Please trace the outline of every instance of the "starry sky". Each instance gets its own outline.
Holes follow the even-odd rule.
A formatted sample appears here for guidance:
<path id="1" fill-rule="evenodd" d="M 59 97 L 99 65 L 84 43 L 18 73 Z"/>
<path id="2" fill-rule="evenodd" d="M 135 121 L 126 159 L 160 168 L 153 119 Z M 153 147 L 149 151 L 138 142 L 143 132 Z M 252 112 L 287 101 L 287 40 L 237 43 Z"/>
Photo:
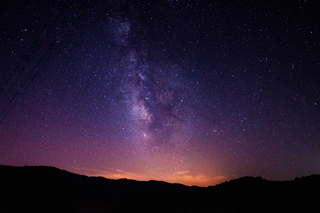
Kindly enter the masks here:
<path id="1" fill-rule="evenodd" d="M 245 176 L 259 176 L 271 180 L 287 180 L 320 172 L 320 4 L 310 0 L 270 1 L 229 0 L 225 1 L 102 1 L 98 0 L 86 1 L 65 0 L 55 1 L 16 1 L 0 2 L 0 164 L 17 166 L 30 165 L 47 165 L 90 176 L 101 176 L 114 179 L 158 180 L 193 185 L 206 186 Z"/>

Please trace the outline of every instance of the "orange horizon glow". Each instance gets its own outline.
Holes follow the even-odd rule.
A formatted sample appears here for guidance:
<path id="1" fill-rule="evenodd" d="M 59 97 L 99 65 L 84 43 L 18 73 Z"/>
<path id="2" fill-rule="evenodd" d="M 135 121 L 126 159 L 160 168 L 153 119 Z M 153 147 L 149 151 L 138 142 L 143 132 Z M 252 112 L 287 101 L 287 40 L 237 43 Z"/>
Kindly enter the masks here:
<path id="1" fill-rule="evenodd" d="M 157 173 L 143 174 L 139 174 L 127 172 L 123 171 L 119 169 L 115 169 L 111 172 L 101 171 L 89 172 L 81 169 L 82 173 L 90 177 L 103 177 L 107 179 L 111 179 L 116 180 L 124 179 L 140 181 L 161 181 L 174 184 L 182 184 L 188 186 L 193 186 L 206 187 L 215 185 L 219 184 L 228 180 L 226 176 L 221 175 L 219 176 L 211 177 L 207 175 L 199 173 L 200 174 L 193 174 L 189 171 L 179 171 L 172 174 L 161 174 Z"/>

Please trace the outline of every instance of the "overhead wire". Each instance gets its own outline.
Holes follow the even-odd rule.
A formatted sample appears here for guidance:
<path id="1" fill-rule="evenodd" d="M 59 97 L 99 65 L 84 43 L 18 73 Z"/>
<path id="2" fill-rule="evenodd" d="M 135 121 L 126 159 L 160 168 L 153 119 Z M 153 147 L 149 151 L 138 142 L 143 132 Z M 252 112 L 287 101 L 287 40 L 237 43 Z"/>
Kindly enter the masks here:
<path id="1" fill-rule="evenodd" d="M 1 96 L 0 100 L 2 104 L 0 114 L 0 123 L 1 125 L 11 111 L 12 111 L 16 104 L 22 96 L 29 88 L 32 83 L 41 72 L 43 67 L 49 59 L 52 53 L 56 53 L 61 48 L 61 44 L 63 40 L 85 10 L 90 5 L 91 1 L 85 2 L 78 12 L 78 13 L 74 15 L 69 23 L 65 29 L 58 33 L 58 36 L 46 45 L 41 43 L 45 43 L 45 39 L 42 38 L 47 34 L 51 32 L 57 21 L 59 17 L 67 7 L 69 0 L 65 0 L 60 2 L 58 9 L 59 12 L 55 15 L 44 25 L 43 29 L 31 45 L 27 51 L 22 57 L 19 63 L 14 70 L 12 77 L 6 82 L 4 87 L 1 92 Z M 30 67 L 30 65 L 37 52 L 41 52 L 41 50 L 45 52 L 41 56 L 35 59 L 35 65 Z M 24 79 L 20 83 L 16 83 L 21 79 L 20 78 Z M 23 78 L 22 76 L 24 72 L 27 75 Z"/>

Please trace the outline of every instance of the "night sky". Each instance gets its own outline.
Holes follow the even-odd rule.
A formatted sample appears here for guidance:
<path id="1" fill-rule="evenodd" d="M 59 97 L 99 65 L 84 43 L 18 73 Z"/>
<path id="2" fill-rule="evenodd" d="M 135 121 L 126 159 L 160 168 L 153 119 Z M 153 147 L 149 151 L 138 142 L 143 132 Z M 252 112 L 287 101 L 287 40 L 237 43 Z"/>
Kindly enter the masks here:
<path id="1" fill-rule="evenodd" d="M 308 0 L 276 1 L 177 1 L 80 1 L 72 0 L 50 1 L 0 1 L 0 164 L 17 166 L 32 165 L 46 165 L 90 176 L 101 176 L 114 179 L 159 180 L 201 186 L 213 185 L 244 176 L 259 176 L 271 180 L 287 180 L 320 172 L 320 4 Z"/>

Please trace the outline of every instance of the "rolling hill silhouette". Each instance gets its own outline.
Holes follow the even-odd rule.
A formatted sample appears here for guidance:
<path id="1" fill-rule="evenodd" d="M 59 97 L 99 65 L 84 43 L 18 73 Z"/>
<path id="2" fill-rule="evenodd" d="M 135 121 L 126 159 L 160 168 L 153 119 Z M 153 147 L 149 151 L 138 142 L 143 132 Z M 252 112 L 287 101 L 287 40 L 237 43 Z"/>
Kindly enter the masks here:
<path id="1" fill-rule="evenodd" d="M 112 180 L 99 177 L 89 177 L 72 173 L 52 167 L 39 166 L 35 167 L 28 166 L 22 167 L 0 166 L 0 212 L 125 212 L 320 212 L 320 175 L 313 175 L 289 181 L 270 181 L 257 177 L 245 177 L 205 188 L 199 187 L 190 187 L 179 184 L 174 184 L 158 181 L 150 181 L 144 182 L 124 179 L 118 180 Z"/>

